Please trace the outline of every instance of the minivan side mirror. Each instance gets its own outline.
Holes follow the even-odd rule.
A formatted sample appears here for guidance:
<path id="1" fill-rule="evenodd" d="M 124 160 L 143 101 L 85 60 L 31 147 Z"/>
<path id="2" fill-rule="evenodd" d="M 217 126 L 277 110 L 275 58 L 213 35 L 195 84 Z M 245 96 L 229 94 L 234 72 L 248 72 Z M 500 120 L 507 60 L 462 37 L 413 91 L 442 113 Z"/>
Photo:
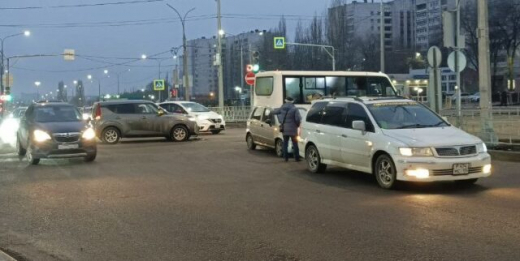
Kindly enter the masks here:
<path id="1" fill-rule="evenodd" d="M 163 109 L 159 109 L 157 113 L 159 117 L 160 116 L 164 116 L 162 115 L 166 114 L 164 110 Z"/>
<path id="2" fill-rule="evenodd" d="M 268 125 L 272 126 L 272 120 L 271 119 L 267 119 L 266 121 L 265 119 L 265 123 L 270 124 Z"/>
<path id="3" fill-rule="evenodd" d="M 364 131 L 362 132 L 366 131 L 366 125 L 364 121 L 353 121 L 352 124 L 352 128 L 355 130 Z"/>

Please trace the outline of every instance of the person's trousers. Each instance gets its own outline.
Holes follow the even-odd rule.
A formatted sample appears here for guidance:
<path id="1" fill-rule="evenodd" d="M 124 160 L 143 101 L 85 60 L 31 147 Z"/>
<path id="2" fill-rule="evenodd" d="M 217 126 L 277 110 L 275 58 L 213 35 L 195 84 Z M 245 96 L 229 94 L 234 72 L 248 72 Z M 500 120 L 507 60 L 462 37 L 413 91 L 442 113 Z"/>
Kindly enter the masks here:
<path id="1" fill-rule="evenodd" d="M 289 140 L 293 141 L 292 142 L 293 148 L 293 154 L 295 158 L 297 161 L 300 160 L 299 153 L 299 149 L 298 145 L 297 136 L 288 136 L 284 135 L 283 137 L 284 141 L 283 148 L 283 155 L 285 160 L 287 161 L 289 158 L 288 148 Z"/>

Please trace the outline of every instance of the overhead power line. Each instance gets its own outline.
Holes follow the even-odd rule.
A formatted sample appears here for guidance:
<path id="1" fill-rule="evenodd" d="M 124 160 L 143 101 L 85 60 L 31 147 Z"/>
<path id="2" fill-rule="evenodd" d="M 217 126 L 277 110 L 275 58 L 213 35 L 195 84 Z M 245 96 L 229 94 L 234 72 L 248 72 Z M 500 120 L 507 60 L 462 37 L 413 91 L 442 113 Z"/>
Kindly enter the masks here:
<path id="1" fill-rule="evenodd" d="M 118 5 L 123 5 L 136 4 L 147 3 L 162 2 L 165 0 L 135 0 L 133 1 L 126 1 L 112 2 L 106 3 L 86 4 L 64 5 L 39 6 L 35 6 L 15 7 L 0 7 L 0 10 L 29 10 L 46 9 L 67 8 L 74 8 L 95 7 L 103 6 Z"/>

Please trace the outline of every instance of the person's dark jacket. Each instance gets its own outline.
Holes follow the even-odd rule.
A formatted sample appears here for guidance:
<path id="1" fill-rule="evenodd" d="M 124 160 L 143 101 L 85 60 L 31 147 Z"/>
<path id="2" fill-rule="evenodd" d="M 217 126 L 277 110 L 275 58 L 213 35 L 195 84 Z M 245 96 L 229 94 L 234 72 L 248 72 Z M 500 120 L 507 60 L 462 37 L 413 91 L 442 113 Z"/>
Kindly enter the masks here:
<path id="1" fill-rule="evenodd" d="M 290 103 L 286 103 L 280 108 L 275 110 L 274 112 L 277 116 L 281 125 L 283 123 L 285 117 L 285 122 L 283 128 L 283 135 L 288 136 L 296 136 L 298 133 L 298 128 L 301 123 L 301 116 L 298 109 L 296 108 L 294 104 Z"/>

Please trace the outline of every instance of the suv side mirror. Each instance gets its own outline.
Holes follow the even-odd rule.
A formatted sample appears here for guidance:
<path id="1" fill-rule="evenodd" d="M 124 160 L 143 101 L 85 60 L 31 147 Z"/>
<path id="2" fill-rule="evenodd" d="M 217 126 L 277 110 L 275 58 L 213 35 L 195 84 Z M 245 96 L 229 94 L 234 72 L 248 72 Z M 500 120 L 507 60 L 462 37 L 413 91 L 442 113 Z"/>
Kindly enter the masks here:
<path id="1" fill-rule="evenodd" d="M 366 131 L 366 125 L 364 121 L 353 121 L 352 124 L 352 128 L 355 130 L 364 131 L 362 132 Z"/>
<path id="2" fill-rule="evenodd" d="M 160 116 L 164 116 L 162 115 L 166 114 L 164 110 L 163 109 L 159 109 L 157 113 L 159 117 Z"/>

